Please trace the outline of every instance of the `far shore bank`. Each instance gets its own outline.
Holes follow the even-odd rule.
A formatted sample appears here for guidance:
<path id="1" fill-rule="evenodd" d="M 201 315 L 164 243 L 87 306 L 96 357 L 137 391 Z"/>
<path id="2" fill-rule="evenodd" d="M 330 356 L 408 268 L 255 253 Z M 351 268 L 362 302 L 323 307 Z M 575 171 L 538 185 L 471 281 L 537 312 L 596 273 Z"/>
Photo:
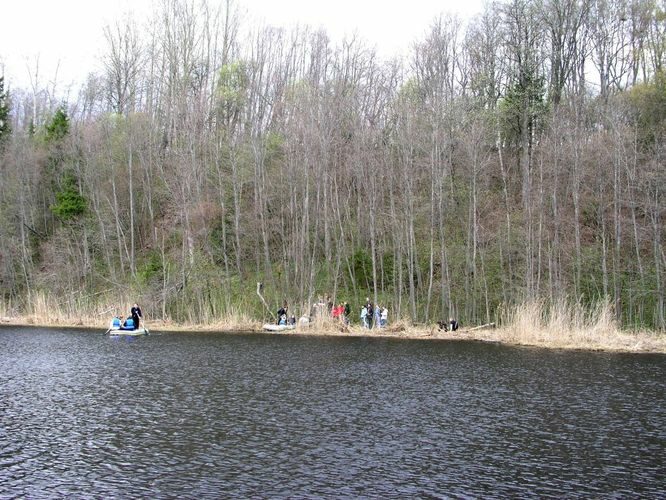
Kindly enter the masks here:
<path id="1" fill-rule="evenodd" d="M 424 340 L 462 340 L 495 343 L 507 345 L 555 349 L 639 353 L 655 353 L 666 354 L 666 334 L 654 332 L 628 332 L 614 331 L 601 333 L 593 331 L 583 332 L 575 332 L 565 335 L 556 335 L 542 330 L 528 331 L 504 327 L 462 328 L 454 332 L 440 330 L 437 325 L 427 326 L 410 326 L 403 322 L 397 322 L 384 328 L 369 330 L 357 325 L 346 326 L 336 322 L 329 321 L 311 324 L 307 326 L 298 325 L 295 329 L 278 333 L 264 331 L 262 323 L 250 321 L 219 322 L 210 324 L 185 324 L 159 320 L 149 321 L 143 323 L 153 332 L 165 331 L 172 332 L 202 332 L 259 333 L 296 336 L 345 337 L 367 337 Z M 66 327 L 105 330 L 109 326 L 100 322 L 77 318 L 70 321 L 37 319 L 32 317 L 0 317 L 0 325 L 13 326 Z"/>

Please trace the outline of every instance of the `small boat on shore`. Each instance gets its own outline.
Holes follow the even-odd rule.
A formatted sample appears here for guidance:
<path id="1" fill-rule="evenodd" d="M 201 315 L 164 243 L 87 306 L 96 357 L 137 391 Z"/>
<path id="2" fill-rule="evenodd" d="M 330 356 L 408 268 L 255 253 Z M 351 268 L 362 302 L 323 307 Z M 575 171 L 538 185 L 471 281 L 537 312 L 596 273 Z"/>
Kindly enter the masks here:
<path id="1" fill-rule="evenodd" d="M 263 329 L 267 331 L 280 332 L 286 330 L 293 330 L 296 326 L 292 324 L 288 325 L 281 324 L 283 325 L 270 324 L 269 322 L 269 324 L 265 324 L 263 325 Z"/>
<path id="2" fill-rule="evenodd" d="M 137 329 L 110 328 L 112 329 L 107 330 L 107 334 L 111 336 L 130 336 L 134 337 L 139 336 L 149 335 L 149 331 L 146 327 L 141 327 Z"/>

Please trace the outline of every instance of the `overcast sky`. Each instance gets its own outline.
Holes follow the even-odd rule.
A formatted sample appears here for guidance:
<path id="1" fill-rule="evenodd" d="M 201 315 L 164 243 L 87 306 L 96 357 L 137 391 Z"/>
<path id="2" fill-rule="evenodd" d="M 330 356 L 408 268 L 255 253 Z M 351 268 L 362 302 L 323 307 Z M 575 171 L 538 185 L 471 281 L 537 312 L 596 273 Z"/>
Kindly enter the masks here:
<path id="1" fill-rule="evenodd" d="M 39 61 L 41 84 L 53 80 L 58 69 L 57 80 L 61 89 L 74 82 L 80 82 L 90 71 L 100 71 L 99 55 L 104 49 L 102 28 L 127 12 L 133 12 L 136 19 L 143 23 L 155 0 L 8 0 L 1 9 L 3 21 L 0 30 L 0 74 L 4 66 L 5 79 L 13 86 L 29 86 L 28 65 L 34 69 L 37 57 Z M 381 0 L 330 0 L 323 2 L 316 0 L 235 0 L 244 13 L 244 24 L 257 23 L 284 26 L 299 24 L 325 28 L 335 41 L 355 32 L 376 47 L 381 56 L 401 55 L 406 53 L 412 42 L 420 38 L 435 17 L 446 12 L 458 13 L 463 18 L 480 12 L 482 0 L 413 0 L 403 1 Z"/>

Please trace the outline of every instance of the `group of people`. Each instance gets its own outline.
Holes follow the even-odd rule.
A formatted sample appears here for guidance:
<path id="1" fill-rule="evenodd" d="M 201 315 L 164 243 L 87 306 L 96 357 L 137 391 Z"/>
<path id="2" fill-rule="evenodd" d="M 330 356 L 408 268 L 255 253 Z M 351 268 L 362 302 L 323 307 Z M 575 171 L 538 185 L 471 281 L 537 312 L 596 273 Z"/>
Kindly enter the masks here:
<path id="1" fill-rule="evenodd" d="M 388 321 L 388 311 L 387 307 L 377 304 L 373 305 L 369 298 L 366 298 L 366 303 L 361 307 L 360 319 L 364 327 L 368 329 L 377 328 L 382 328 L 386 326 Z"/>
<path id="2" fill-rule="evenodd" d="M 349 318 L 351 313 L 351 308 L 348 302 L 341 302 L 336 306 L 332 308 L 331 313 L 332 317 L 341 321 L 347 326 L 350 322 Z"/>
<path id="3" fill-rule="evenodd" d="M 310 317 L 313 319 L 330 318 L 333 314 L 334 304 L 331 298 L 327 294 L 325 297 L 319 296 L 316 302 L 312 306 L 310 312 Z"/>
<path id="4" fill-rule="evenodd" d="M 459 324 L 458 321 L 451 317 L 450 316 L 448 323 L 445 321 L 439 321 L 438 324 L 440 330 L 445 331 L 455 331 L 459 328 Z"/>
<path id="5" fill-rule="evenodd" d="M 339 320 L 345 324 L 349 324 L 349 317 L 351 313 L 351 308 L 347 302 L 341 302 L 336 306 L 330 296 L 326 295 L 325 297 L 319 296 L 316 302 L 312 306 L 310 312 L 310 319 L 314 320 L 326 318 L 331 318 Z"/>
<path id="6" fill-rule="evenodd" d="M 351 307 L 348 302 L 340 302 L 336 307 L 328 296 L 325 299 L 319 298 L 318 302 L 313 306 L 313 312 L 320 317 L 328 316 L 338 320 L 348 326 L 351 322 L 350 318 L 351 314 Z M 388 321 L 388 309 L 379 305 L 373 305 L 369 298 L 366 298 L 366 303 L 362 306 L 360 320 L 364 327 L 370 329 L 374 327 L 378 328 L 386 326 Z"/>
<path id="7" fill-rule="evenodd" d="M 317 318 L 332 318 L 341 321 L 345 326 L 350 324 L 351 307 L 348 302 L 340 302 L 336 307 L 327 295 L 324 299 L 320 296 L 317 301 L 313 305 L 310 311 L 310 316 L 305 316 L 299 321 L 308 323 Z M 369 329 L 386 327 L 388 323 L 388 308 L 379 304 L 373 304 L 368 297 L 360 312 L 360 321 L 364 328 Z M 289 316 L 287 301 L 277 310 L 277 325 L 296 325 L 296 316 Z M 455 318 L 450 317 L 448 321 L 442 320 L 437 322 L 440 331 L 457 331 L 460 325 Z"/>
<path id="8" fill-rule="evenodd" d="M 120 314 L 116 315 L 112 320 L 111 325 L 111 329 L 116 329 L 135 330 L 139 328 L 142 317 L 142 312 L 140 308 L 136 302 L 131 308 L 129 316 L 124 320 L 122 320 L 122 315 Z"/>
<path id="9" fill-rule="evenodd" d="M 349 317 L 351 313 L 351 308 L 347 302 L 341 302 L 338 306 L 334 306 L 333 303 L 327 295 L 325 298 L 319 297 L 317 301 L 312 305 L 309 316 L 303 316 L 300 321 L 308 323 L 314 320 L 329 317 L 341 320 L 344 324 L 349 324 Z M 293 315 L 289 316 L 289 310 L 286 300 L 277 312 L 276 321 L 277 325 L 292 325 L 296 324 L 296 317 Z"/>
<path id="10" fill-rule="evenodd" d="M 324 297 L 320 296 L 316 302 L 312 305 L 309 316 L 304 316 L 300 321 L 308 323 L 317 319 L 330 318 L 339 321 L 345 325 L 351 324 L 351 317 L 352 309 L 349 303 L 345 301 L 339 303 L 335 305 L 328 295 Z M 388 308 L 378 305 L 373 305 L 369 298 L 366 298 L 366 304 L 362 307 L 361 314 L 361 322 L 367 329 L 385 327 L 388 322 Z M 288 325 L 296 323 L 296 316 L 289 316 L 287 301 L 277 311 L 276 323 L 279 325 Z"/>
<path id="11" fill-rule="evenodd" d="M 288 305 L 286 302 L 277 310 L 277 325 L 295 325 L 296 319 L 293 314 L 290 318 L 288 315 Z"/>

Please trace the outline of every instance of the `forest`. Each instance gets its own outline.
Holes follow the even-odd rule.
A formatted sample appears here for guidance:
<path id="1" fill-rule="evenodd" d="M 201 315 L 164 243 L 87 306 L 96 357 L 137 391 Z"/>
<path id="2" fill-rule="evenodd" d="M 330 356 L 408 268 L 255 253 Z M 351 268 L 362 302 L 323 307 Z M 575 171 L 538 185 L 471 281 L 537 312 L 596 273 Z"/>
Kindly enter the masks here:
<path id="1" fill-rule="evenodd" d="M 564 299 L 590 309 L 607 300 L 624 329 L 666 330 L 664 229 L 666 176 L 666 2 L 662 0 L 502 0 L 488 3 L 481 14 L 467 21 L 450 14 L 433 19 L 405 57 L 383 58 L 359 35 L 334 43 L 325 31 L 306 27 L 290 29 L 245 24 L 234 0 L 163 0 L 147 20 L 128 15 L 105 27 L 106 50 L 99 56 L 103 66 L 63 100 L 52 82 L 42 84 L 35 65 L 31 88 L 9 88 L 0 77 L 0 311 L 26 311 L 42 300 L 68 311 L 107 312 L 109 304 L 140 302 L 146 315 L 183 322 L 211 322 L 240 312 L 262 318 L 269 315 L 255 293 L 259 281 L 270 307 L 287 301 L 304 314 L 320 296 L 329 295 L 333 302 L 348 301 L 356 312 L 366 297 L 389 308 L 391 316 L 423 325 L 451 316 L 468 325 L 495 322 L 507 306 L 536 300 L 548 305 Z"/>

